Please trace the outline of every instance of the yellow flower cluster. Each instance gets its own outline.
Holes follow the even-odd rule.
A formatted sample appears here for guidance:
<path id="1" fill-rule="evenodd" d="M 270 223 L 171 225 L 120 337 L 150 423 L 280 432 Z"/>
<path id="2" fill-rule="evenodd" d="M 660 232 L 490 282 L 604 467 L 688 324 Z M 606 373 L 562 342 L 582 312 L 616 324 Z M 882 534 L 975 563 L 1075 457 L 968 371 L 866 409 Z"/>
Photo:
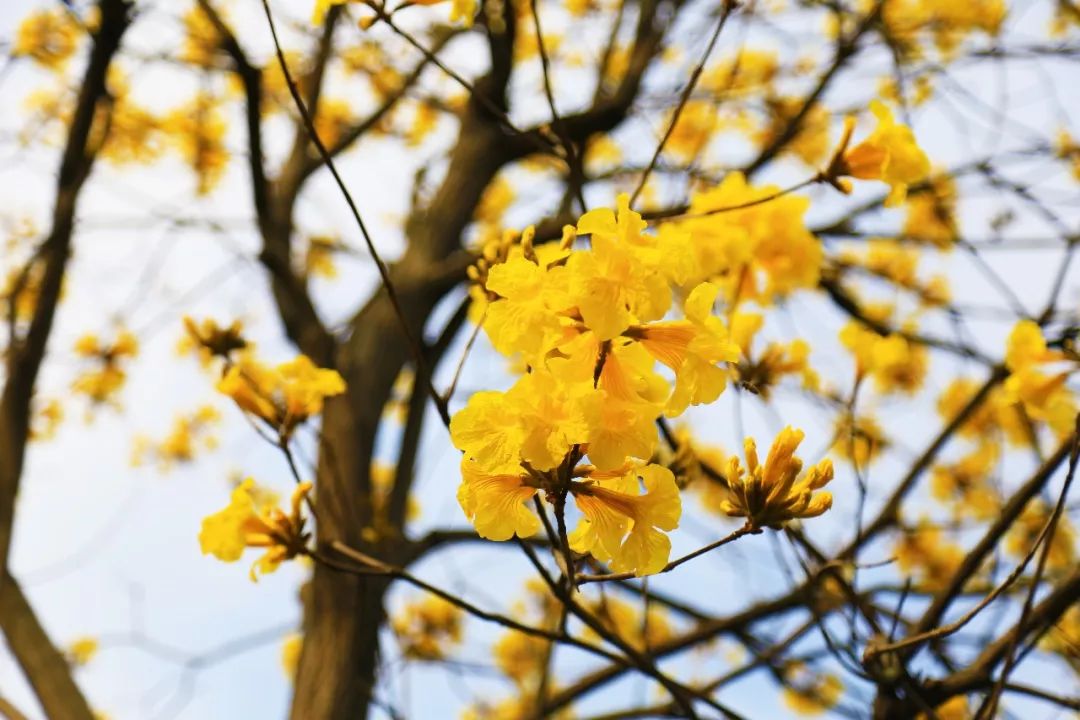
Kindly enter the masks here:
<path id="1" fill-rule="evenodd" d="M 1004 543 L 1005 551 L 1017 558 L 1023 558 L 1031 550 L 1051 516 L 1052 507 L 1042 500 L 1035 500 L 1026 507 L 1016 522 L 1011 526 Z M 1076 565 L 1076 545 L 1077 535 L 1070 522 L 1067 513 L 1062 513 L 1058 519 L 1054 534 L 1050 537 L 1046 568 L 1048 573 L 1058 573 L 1071 571 Z"/>
<path id="2" fill-rule="evenodd" d="M 184 38 L 180 51 L 180 60 L 187 64 L 206 69 L 213 68 L 220 49 L 221 38 L 215 26 L 208 15 L 203 11 L 202 6 L 196 3 L 183 16 Z"/>
<path id="3" fill-rule="evenodd" d="M 1001 502 L 1000 495 L 990 482 L 990 475 L 999 464 L 999 450 L 996 444 L 983 439 L 973 450 L 954 463 L 934 465 L 931 477 L 931 492 L 934 498 L 952 506 L 954 515 L 958 518 L 969 517 L 978 520 L 988 520 L 998 512 Z"/>
<path id="4" fill-rule="evenodd" d="M 14 318 L 18 323 L 28 322 L 33 316 L 39 297 L 44 266 L 40 263 L 35 263 L 26 268 L 15 266 L 9 271 L 0 290 L 0 309 L 7 317 L 12 309 Z"/>
<path id="5" fill-rule="evenodd" d="M 1022 320 L 1014 327 L 1007 340 L 1005 363 L 1010 372 L 1004 386 L 1006 400 L 1020 404 L 1029 419 L 1046 422 L 1059 437 L 1064 437 L 1073 430 L 1077 413 L 1076 402 L 1066 385 L 1070 373 L 1076 369 L 1075 363 L 1060 368 L 1069 358 L 1062 352 L 1048 349 L 1041 329 L 1034 321 Z M 1043 369 L 1048 365 L 1058 366 L 1058 371 L 1047 374 Z"/>
<path id="6" fill-rule="evenodd" d="M 1032 438 L 1029 419 L 1025 417 L 1021 407 L 1008 397 L 1008 393 L 996 387 L 957 430 L 961 437 L 974 440 L 1002 436 L 1011 444 L 1017 446 L 1030 445 Z M 951 421 L 967 405 L 978 390 L 978 384 L 970 378 L 960 377 L 952 381 L 942 392 L 937 401 L 937 411 L 944 421 Z"/>
<path id="7" fill-rule="evenodd" d="M 471 27 L 478 8 L 477 0 L 452 0 L 450 22 L 459 22 L 466 27 Z M 312 18 L 312 24 L 317 25 L 323 24 L 327 13 L 334 6 L 347 4 L 351 0 L 315 0 Z M 436 5 L 446 0 L 414 0 L 408 5 Z M 371 25 L 372 20 L 368 20 L 360 25 L 365 28 Z"/>
<path id="8" fill-rule="evenodd" d="M 768 401 L 772 389 L 787 375 L 800 376 L 803 388 L 812 391 L 818 390 L 820 382 L 817 373 L 809 364 L 810 346 L 805 340 L 797 339 L 787 344 L 771 341 L 759 354 L 753 351 L 753 341 L 765 322 L 762 314 L 737 312 L 732 317 L 730 323 L 731 340 L 741 349 L 740 358 L 733 368 L 732 377 L 740 386 Z"/>
<path id="9" fill-rule="evenodd" d="M 290 511 L 286 513 L 271 505 L 257 506 L 255 481 L 248 478 L 233 490 L 229 505 L 220 511 L 208 516 L 203 520 L 199 538 L 202 554 L 211 554 L 225 562 L 238 561 L 246 548 L 266 548 L 266 552 L 251 565 L 250 576 L 254 582 L 259 575 L 274 572 L 281 563 L 294 557 L 304 551 L 309 535 L 305 530 L 305 520 L 301 512 L 301 507 L 312 487 L 311 483 L 300 483 L 292 494 Z"/>
<path id="10" fill-rule="evenodd" d="M 417 601 L 408 603 L 392 617 L 390 625 L 396 635 L 404 656 L 411 659 L 431 661 L 445 659 L 450 646 L 459 644 L 462 640 L 464 613 L 462 609 L 440 597 L 429 595 Z"/>
<path id="11" fill-rule="evenodd" d="M 730 488 L 730 496 L 722 504 L 723 511 L 730 516 L 746 518 L 747 526 L 755 529 L 766 528 L 781 528 L 787 521 L 819 516 L 832 507 L 832 495 L 828 492 L 814 493 L 833 479 L 833 466 L 829 459 L 822 460 L 800 478 L 804 462 L 793 454 L 804 437 L 804 432 L 787 427 L 775 439 L 764 464 L 759 463 L 755 441 L 751 438 L 745 439 L 746 468 L 736 456 L 729 459 L 725 474 Z"/>
<path id="12" fill-rule="evenodd" d="M 162 121 L 162 129 L 173 141 L 178 151 L 196 174 L 196 188 L 198 195 L 206 195 L 213 191 L 224 176 L 230 157 L 225 142 L 228 126 L 218 99 L 206 93 L 199 93 L 189 102 L 168 114 Z"/>
<path id="13" fill-rule="evenodd" d="M 249 344 L 242 334 L 242 324 L 238 319 L 226 327 L 219 326 L 212 318 L 206 318 L 199 322 L 190 317 L 183 317 L 184 332 L 177 345 L 177 352 L 182 355 L 195 352 L 204 367 L 209 365 L 214 357 L 221 357 L 227 362 L 231 361 L 233 354 L 249 348 Z"/>
<path id="14" fill-rule="evenodd" d="M 156 442 L 142 435 L 136 437 L 132 457 L 132 464 L 139 467 L 151 457 L 157 460 L 160 470 L 167 471 L 178 463 L 192 462 L 200 446 L 208 451 L 217 448 L 217 440 L 211 433 L 212 427 L 220 422 L 220 414 L 214 406 L 204 405 L 190 414 L 177 416 L 172 429 L 161 441 Z"/>
<path id="15" fill-rule="evenodd" d="M 650 462 L 657 448 L 657 417 L 681 415 L 689 406 L 715 402 L 731 375 L 766 389 L 786 374 L 802 374 L 806 385 L 816 385 L 816 377 L 806 363 L 806 345 L 772 346 L 756 359 L 749 351 L 761 317 L 736 313 L 731 323 L 736 341 L 713 310 L 722 287 L 711 276 L 744 289 L 732 291 L 732 307 L 740 297 L 764 299 L 815 283 L 821 249 L 800 221 L 807 203 L 797 198 L 780 198 L 739 212 L 710 215 L 663 225 L 653 233 L 623 195 L 615 208 L 588 211 L 559 241 L 534 246 L 531 227 L 521 237 L 509 233 L 485 246 L 481 260 L 472 268 L 474 312 L 497 351 L 520 360 L 525 372 L 507 392 L 476 392 L 451 421 L 452 442 L 464 453 L 459 501 L 480 535 L 495 541 L 534 534 L 541 523 L 528 504 L 539 495 L 553 502 L 570 496 L 584 517 L 570 538 L 574 551 L 591 554 L 620 572 L 654 573 L 665 567 L 671 547 L 666 532 L 677 528 L 681 512 L 680 490 L 670 469 Z M 764 197 L 734 175 L 702 207 Z M 676 288 L 683 294 L 681 313 L 670 319 Z M 768 283 L 759 290 L 753 277 L 765 275 Z M 589 245 L 577 249 L 576 239 L 586 236 Z"/>
<path id="16" fill-rule="evenodd" d="M 924 345 L 908 341 L 902 334 L 880 335 L 855 320 L 845 325 L 840 334 L 840 341 L 852 354 L 855 360 L 857 377 L 868 377 L 873 379 L 876 388 L 882 395 L 897 392 L 915 394 L 922 386 L 928 370 L 929 353 Z"/>
<path id="17" fill-rule="evenodd" d="M 810 201 L 802 196 L 788 195 L 771 199 L 780 189 L 775 186 L 753 186 L 739 172 L 731 172 L 716 188 L 692 195 L 687 218 L 660 227 L 665 250 L 677 256 L 668 260 L 674 280 L 681 284 L 692 284 L 706 280 L 715 280 L 724 284 L 726 298 L 733 304 L 743 300 L 754 300 L 765 305 L 796 290 L 816 287 L 823 257 L 820 242 L 805 226 L 804 217 Z M 726 210 L 746 205 L 744 209 Z"/>
<path id="18" fill-rule="evenodd" d="M 965 557 L 965 551 L 959 546 L 947 539 L 941 529 L 924 520 L 914 528 L 906 529 L 894 547 L 894 555 L 900 572 L 915 578 L 917 588 L 933 592 L 948 585 Z"/>
<path id="19" fill-rule="evenodd" d="M 902 228 L 905 237 L 918 242 L 931 244 L 939 249 L 946 250 L 951 248 L 959 234 L 957 214 L 957 192 L 955 180 L 949 175 L 935 175 L 928 179 L 920 189 L 907 197 L 906 206 L 906 214 Z"/>
<path id="20" fill-rule="evenodd" d="M 1064 660 L 1070 664 L 1074 670 L 1080 669 L 1080 605 L 1075 605 L 1068 610 L 1039 642 L 1039 647 L 1044 650 L 1056 653 L 1062 656 Z"/>
<path id="21" fill-rule="evenodd" d="M 889 446 L 889 441 L 877 420 L 873 415 L 866 413 L 855 415 L 846 411 L 838 414 L 835 420 L 834 427 L 832 451 L 857 467 L 864 468 L 874 461 Z"/>
<path id="22" fill-rule="evenodd" d="M 236 363 L 229 366 L 217 386 L 218 390 L 231 398 L 242 410 L 263 421 L 282 439 L 289 438 L 297 426 L 321 412 L 325 398 L 341 394 L 345 391 L 345 383 L 337 371 L 317 368 L 306 356 L 301 355 L 272 369 L 249 357 L 241 357 Z"/>
<path id="23" fill-rule="evenodd" d="M 675 631 L 667 612 L 655 603 L 649 605 L 644 616 L 637 605 L 611 596 L 603 596 L 597 600 L 588 604 L 587 609 L 609 632 L 619 637 L 631 646 L 640 651 L 647 652 L 649 648 L 654 647 L 674 637 Z M 585 634 L 588 638 L 599 639 L 593 630 L 587 628 Z"/>
<path id="24" fill-rule="evenodd" d="M 12 56 L 29 58 L 39 65 L 51 71 L 63 71 L 76 50 L 82 32 L 71 11 L 60 7 L 51 7 L 33 12 L 22 21 L 17 29 L 11 51 Z"/>
<path id="25" fill-rule="evenodd" d="M 131 332 L 121 329 L 111 342 L 103 342 L 96 334 L 87 334 L 80 337 L 74 345 L 74 351 L 79 356 L 90 363 L 92 367 L 82 372 L 72 383 L 73 392 L 88 398 L 95 405 L 104 404 L 119 405 L 116 397 L 125 384 L 127 376 L 124 366 L 138 354 L 138 342 Z"/>
<path id="26" fill-rule="evenodd" d="M 781 693 L 781 698 L 785 706 L 798 715 L 816 715 L 824 713 L 836 706 L 844 692 L 844 686 L 840 678 L 831 673 L 815 673 L 804 664 L 795 660 L 784 664 L 783 673 L 785 684 Z"/>
<path id="27" fill-rule="evenodd" d="M 948 303 L 949 297 L 948 279 L 943 275 L 933 275 L 926 279 L 921 278 L 918 271 L 921 255 L 919 247 L 913 243 L 905 243 L 889 238 L 872 238 L 866 242 L 863 251 L 843 250 L 833 262 L 840 269 L 856 268 L 870 275 L 890 283 L 913 294 L 920 302 L 921 307 L 939 307 Z M 941 239 L 943 248 L 948 249 L 955 233 L 935 234 L 936 230 L 924 224 L 921 231 L 930 234 L 916 239 L 920 242 L 936 242 L 935 238 Z M 909 220 L 917 201 L 920 208 L 931 195 L 926 192 L 920 192 L 910 197 L 908 202 Z"/>
<path id="28" fill-rule="evenodd" d="M 887 0 L 882 6 L 882 20 L 892 41 L 906 59 L 917 59 L 925 54 L 920 42 L 924 35 L 929 35 L 944 59 L 950 59 L 961 42 L 971 34 L 977 31 L 993 36 L 997 35 L 1007 13 L 1005 0 L 966 0 L 960 3 L 949 0 Z"/>

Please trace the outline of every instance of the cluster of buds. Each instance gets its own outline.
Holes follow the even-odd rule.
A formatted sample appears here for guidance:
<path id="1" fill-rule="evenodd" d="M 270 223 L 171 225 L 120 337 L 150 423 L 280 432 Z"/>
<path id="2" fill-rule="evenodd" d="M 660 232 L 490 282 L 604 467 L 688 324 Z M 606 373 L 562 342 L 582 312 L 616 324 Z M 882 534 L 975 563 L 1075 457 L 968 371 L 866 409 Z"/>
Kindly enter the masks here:
<path id="1" fill-rule="evenodd" d="M 504 230 L 501 235 L 483 243 L 479 259 L 467 269 L 468 278 L 475 284 L 481 287 L 486 287 L 488 274 L 492 267 L 504 263 L 517 254 L 534 263 L 539 262 L 534 245 L 535 227 L 530 225 L 520 233 L 511 229 Z M 562 230 L 562 236 L 558 246 L 560 251 L 569 251 L 576 238 L 576 231 L 573 225 L 565 225 Z M 488 300 L 496 300 L 499 296 L 487 290 Z"/>

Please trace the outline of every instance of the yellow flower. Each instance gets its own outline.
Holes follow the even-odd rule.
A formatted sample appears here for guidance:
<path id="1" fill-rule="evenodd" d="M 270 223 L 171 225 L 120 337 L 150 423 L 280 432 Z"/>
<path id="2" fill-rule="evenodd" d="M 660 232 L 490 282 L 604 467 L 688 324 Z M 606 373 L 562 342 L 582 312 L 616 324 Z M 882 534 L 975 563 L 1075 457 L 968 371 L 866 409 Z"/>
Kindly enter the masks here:
<path id="1" fill-rule="evenodd" d="M 720 288 L 717 284 L 705 282 L 699 285 L 690 293 L 684 305 L 685 320 L 654 323 L 628 333 L 629 337 L 636 337 L 650 354 L 673 370 L 676 375 L 675 387 L 664 412 L 670 416 L 678 416 L 691 404 L 696 405 L 714 402 L 726 387 L 727 370 L 716 363 L 736 361 L 739 356 L 739 347 L 728 340 L 727 332 L 719 318 L 711 313 Z"/>
<path id="2" fill-rule="evenodd" d="M 1007 401 L 1021 404 L 1029 419 L 1046 421 L 1059 437 L 1066 436 L 1074 428 L 1077 404 L 1065 384 L 1073 367 L 1053 374 L 1046 374 L 1039 370 L 1040 365 L 1064 360 L 1066 356 L 1061 352 L 1048 349 L 1040 327 L 1031 320 L 1021 320 L 1012 330 L 1007 341 L 1005 364 L 1011 372 L 1004 385 L 1004 393 Z"/>
<path id="3" fill-rule="evenodd" d="M 93 367 L 84 371 L 72 382 L 72 391 L 86 396 L 94 404 L 109 403 L 118 407 L 116 396 L 125 384 L 127 376 L 122 364 L 138 355 L 138 344 L 134 334 L 121 328 L 112 342 L 102 342 L 95 334 L 86 334 L 77 339 L 74 348 L 76 354 L 93 363 Z"/>
<path id="4" fill-rule="evenodd" d="M 834 440 L 832 451 L 860 468 L 864 468 L 874 461 L 889 444 L 888 440 L 874 416 L 866 414 L 853 418 L 851 412 L 844 412 L 837 415 L 834 428 Z"/>
<path id="5" fill-rule="evenodd" d="M 412 659 L 433 661 L 445 658 L 450 646 L 458 644 L 462 641 L 464 613 L 459 607 L 437 596 L 427 596 L 420 600 L 409 603 L 392 617 L 390 624 L 400 644 L 405 657 Z"/>
<path id="6" fill-rule="evenodd" d="M 723 283 L 727 300 L 733 304 L 746 298 L 766 304 L 800 289 L 815 287 L 819 280 L 822 257 L 820 242 L 805 227 L 804 216 L 809 206 L 808 198 L 790 194 L 764 201 L 781 190 L 775 186 L 751 186 L 740 172 L 731 172 L 713 189 L 693 194 L 687 218 L 669 224 L 689 237 L 680 255 L 690 259 L 691 265 L 683 284 L 694 285 L 707 279 Z M 741 209 L 726 210 L 743 205 L 750 205 Z"/>
<path id="7" fill-rule="evenodd" d="M 578 527 L 570 536 L 571 546 L 576 552 L 588 552 L 601 561 L 610 562 L 615 572 L 633 572 L 639 576 L 657 573 L 666 566 L 670 553 L 670 540 L 664 532 L 677 529 L 681 513 L 681 497 L 673 475 L 667 468 L 652 464 L 631 469 L 621 474 L 596 472 L 590 475 L 588 480 L 573 482 L 570 487 L 575 503 L 584 516 Z M 645 494 L 638 494 L 639 481 L 644 486 Z"/>
<path id="8" fill-rule="evenodd" d="M 1052 508 L 1041 500 L 1034 500 L 1025 507 L 1017 522 L 1012 525 L 1006 537 L 1004 545 L 1007 552 L 1017 558 L 1022 558 L 1030 551 L 1050 517 Z M 1054 533 L 1050 540 L 1050 547 L 1047 559 L 1047 571 L 1052 572 L 1059 572 L 1073 568 L 1076 561 L 1076 534 L 1065 512 L 1058 519 Z"/>
<path id="9" fill-rule="evenodd" d="M 761 314 L 736 312 L 732 315 L 730 332 L 732 341 L 739 347 L 740 358 L 732 369 L 732 375 L 739 386 L 761 397 L 767 401 L 770 397 L 772 389 L 786 375 L 799 375 L 804 389 L 814 391 L 818 389 L 820 381 L 817 373 L 809 364 L 810 345 L 800 338 L 787 345 L 775 342 L 769 343 L 759 355 L 753 352 L 753 339 L 763 326 L 764 318 Z"/>
<path id="10" fill-rule="evenodd" d="M 205 405 L 190 414 L 177 417 L 169 434 L 161 441 L 156 443 L 142 436 L 137 436 L 132 462 L 137 466 L 143 463 L 147 454 L 155 456 L 162 470 L 167 471 L 176 463 L 189 462 L 193 460 L 199 445 L 208 450 L 213 450 L 217 446 L 216 438 L 210 434 L 210 427 L 220 421 L 220 415 L 216 409 L 209 405 Z"/>
<path id="11" fill-rule="evenodd" d="M 999 454 L 997 446 L 984 439 L 978 446 L 955 463 L 934 466 L 931 478 L 931 492 L 935 499 L 953 504 L 954 512 L 957 517 L 969 516 L 979 520 L 988 520 L 999 510 L 1001 501 L 997 491 L 988 482 L 990 473 L 998 466 Z"/>
<path id="12" fill-rule="evenodd" d="M 681 162 L 689 162 L 697 160 L 699 155 L 706 149 L 717 127 L 718 117 L 717 104 L 711 101 L 692 101 L 686 103 L 671 132 L 664 150 L 674 156 Z"/>
<path id="13" fill-rule="evenodd" d="M 542 675 L 544 659 L 549 651 L 550 641 L 542 638 L 512 630 L 502 634 L 491 650 L 496 665 L 502 673 L 512 680 L 520 688 L 532 688 Z"/>
<path id="14" fill-rule="evenodd" d="M 194 3 L 183 17 L 185 35 L 180 53 L 180 60 L 185 63 L 206 69 L 213 68 L 221 46 L 221 39 L 216 27 L 200 5 Z"/>
<path id="15" fill-rule="evenodd" d="M 671 302 L 671 290 L 663 276 L 639 260 L 634 245 L 647 245 L 641 234 L 647 225 L 640 215 L 629 208 L 629 198 L 624 194 L 619 196 L 617 213 L 607 209 L 592 210 L 579 218 L 577 233 L 590 236 L 590 250 L 572 254 L 567 263 L 571 293 L 585 325 L 604 341 L 618 336 L 632 324 L 660 319 L 669 309 Z"/>
<path id="16" fill-rule="evenodd" d="M 701 87 L 726 94 L 746 94 L 760 91 L 773 83 L 779 68 L 779 62 L 776 52 L 753 49 L 742 49 L 734 57 L 728 58 L 704 73 L 701 78 Z"/>
<path id="17" fill-rule="evenodd" d="M 854 118 L 847 119 L 839 148 L 826 174 L 828 178 L 836 181 L 843 176 L 872 180 L 882 180 L 890 185 L 890 192 L 885 202 L 886 207 L 895 206 L 905 199 L 908 186 L 919 182 L 929 174 L 929 160 L 916 143 L 914 135 L 908 127 L 896 123 L 891 112 L 882 102 L 874 100 L 869 106 L 878 121 L 878 125 L 868 138 L 851 149 L 847 148 L 854 126 Z"/>
<path id="18" fill-rule="evenodd" d="M 856 372 L 859 377 L 872 376 L 878 391 L 885 395 L 899 390 L 912 395 L 922 387 L 928 368 L 929 354 L 924 346 L 910 342 L 900 334 L 880 335 L 859 322 L 851 321 L 840 331 L 840 341 L 852 354 L 855 360 Z"/>
<path id="19" fill-rule="evenodd" d="M 11 52 L 14 57 L 28 57 L 43 67 L 53 71 L 62 71 L 66 66 L 69 59 L 74 55 L 81 32 L 78 25 L 71 15 L 73 11 L 58 7 L 33 12 L 22 21 L 17 29 Z"/>
<path id="20" fill-rule="evenodd" d="M 303 354 L 272 369 L 246 357 L 230 367 L 216 386 L 219 391 L 232 398 L 241 409 L 261 419 L 278 432 L 281 437 L 289 437 L 297 426 L 312 416 L 321 412 L 325 398 L 338 395 L 345 391 L 345 383 L 336 370 L 318 368 Z"/>
<path id="21" fill-rule="evenodd" d="M 211 318 L 204 318 L 200 323 L 188 316 L 184 316 L 183 323 L 185 332 L 177 346 L 177 352 L 181 354 L 196 352 L 205 368 L 215 356 L 230 360 L 232 353 L 251 347 L 242 334 L 242 322 L 236 319 L 227 327 L 220 326 Z"/>
<path id="22" fill-rule="evenodd" d="M 305 255 L 304 270 L 305 277 L 321 277 L 327 279 L 335 279 L 338 273 L 334 260 L 334 254 L 343 249 L 341 242 L 337 237 L 317 235 L 309 237 L 307 251 Z"/>
<path id="23" fill-rule="evenodd" d="M 66 654 L 69 661 L 72 665 L 79 666 L 87 665 L 96 655 L 99 649 L 99 643 L 97 639 L 92 637 L 82 637 L 69 644 L 66 650 Z"/>
<path id="24" fill-rule="evenodd" d="M 783 148 L 783 153 L 793 155 L 808 165 L 815 166 L 825 158 L 829 145 L 829 112 L 821 103 L 815 103 L 805 113 L 797 133 Z M 788 131 L 796 116 L 801 110 L 804 102 L 802 97 L 783 96 L 771 93 L 765 97 L 765 104 L 768 114 L 767 123 L 753 134 L 753 140 L 762 147 L 772 143 Z"/>
<path id="25" fill-rule="evenodd" d="M 968 700 L 966 696 L 962 695 L 958 695 L 943 703 L 934 708 L 933 715 L 938 720 L 970 720 L 971 716 Z M 921 712 L 916 716 L 916 720 L 928 720 L 931 716 L 924 712 Z"/>
<path id="26" fill-rule="evenodd" d="M 1042 639 L 1039 643 L 1040 649 L 1059 654 L 1074 668 L 1080 668 L 1080 605 L 1074 604 L 1057 622 Z"/>
<path id="27" fill-rule="evenodd" d="M 934 527 L 924 520 L 914 529 L 906 529 L 894 548 L 894 555 L 901 573 L 915 577 L 918 588 L 931 591 L 945 587 L 952 579 L 965 556 L 964 550 L 944 537 L 940 528 Z"/>
<path id="28" fill-rule="evenodd" d="M 536 486 L 528 484 L 532 479 L 528 475 L 510 468 L 502 472 L 489 471 L 479 467 L 477 463 L 466 458 L 461 461 L 462 479 L 457 496 L 463 511 L 481 537 L 501 542 L 515 536 L 525 538 L 533 535 L 540 529 L 540 520 L 526 504 L 539 492 Z"/>
<path id="29" fill-rule="evenodd" d="M 325 20 L 326 15 L 333 6 L 344 4 L 350 0 L 315 0 L 311 21 L 312 25 L 322 25 Z"/>
<path id="30" fill-rule="evenodd" d="M 823 460 L 798 479 L 804 463 L 793 455 L 805 434 L 788 426 L 775 438 L 764 465 L 759 465 L 755 441 L 748 437 L 745 442 L 746 468 L 743 468 L 737 456 L 730 458 L 726 474 L 731 490 L 730 498 L 721 505 L 729 516 L 746 517 L 748 527 L 779 529 L 789 520 L 819 516 L 832 507 L 832 495 L 827 492 L 814 493 L 833 479 L 833 468 L 830 459 Z"/>
<path id="31" fill-rule="evenodd" d="M 473 395 L 464 409 L 455 414 L 450 425 L 451 438 L 455 446 L 484 469 L 498 469 L 524 461 L 539 471 L 550 470 L 560 463 L 571 447 L 588 441 L 588 431 L 580 405 L 576 400 L 577 390 L 561 382 L 551 373 L 538 369 L 520 378 L 508 392 L 481 392 Z"/>
<path id="32" fill-rule="evenodd" d="M 172 144 L 190 166 L 196 176 L 196 190 L 199 195 L 207 195 L 215 189 L 225 173 L 230 157 L 225 141 L 228 125 L 221 107 L 221 100 L 201 91 L 194 99 L 162 118 L 161 128 Z"/>
<path id="33" fill-rule="evenodd" d="M 802 663 L 792 662 L 784 670 L 785 678 L 787 682 L 782 691 L 781 696 L 784 704 L 797 715 L 816 715 L 826 712 L 837 704 L 845 687 L 838 677 L 830 673 L 820 674 L 813 673 Z"/>
<path id="34" fill-rule="evenodd" d="M 1021 320 L 1013 328 L 1007 340 L 1005 360 L 1006 366 L 1013 371 L 1019 371 L 1036 364 L 1051 362 L 1064 359 L 1064 355 L 1060 352 L 1048 350 L 1041 328 L 1032 320 Z"/>
<path id="35" fill-rule="evenodd" d="M 560 309 L 560 292 L 554 280 L 553 272 L 543 265 L 521 256 L 515 256 L 490 268 L 484 287 L 497 298 L 488 304 L 484 327 L 494 347 L 505 355 L 521 352 L 529 359 L 547 350 L 562 330 L 557 313 Z"/>
<path id="36" fill-rule="evenodd" d="M 644 617 L 636 605 L 609 595 L 601 598 L 587 606 L 591 614 L 597 618 L 603 626 L 639 651 L 643 651 L 669 640 L 675 634 L 668 614 L 655 603 L 650 603 Z M 594 637 L 595 633 L 590 629 L 586 629 L 586 637 Z"/>
<path id="37" fill-rule="evenodd" d="M 607 393 L 595 393 L 586 397 L 583 407 L 583 417 L 588 427 L 588 442 L 583 448 L 592 464 L 601 470 L 611 470 L 623 465 L 627 457 L 648 459 L 655 449 L 657 441 L 656 419 L 659 413 L 659 406 L 646 403 L 627 402 L 612 397 Z"/>
<path id="38" fill-rule="evenodd" d="M 460 22 L 464 27 L 468 28 L 472 26 L 477 10 L 477 0 L 452 0 L 452 6 L 450 18 L 451 22 Z"/>
<path id="39" fill-rule="evenodd" d="M 63 421 L 64 415 L 63 407 L 58 399 L 53 398 L 34 408 L 34 418 L 31 424 L 30 433 L 30 440 L 39 442 L 52 439 Z"/>
<path id="40" fill-rule="evenodd" d="M 296 677 L 301 651 L 303 646 L 303 636 L 299 633 L 290 633 L 285 639 L 282 644 L 281 651 L 281 662 L 284 673 L 291 683 Z"/>
<path id="41" fill-rule="evenodd" d="M 948 175 L 937 175 L 928 180 L 928 186 L 908 196 L 906 202 L 906 214 L 903 226 L 904 235 L 916 241 L 929 243 L 940 249 L 946 250 L 951 248 L 959 234 L 957 214 L 957 193 L 955 181 Z"/>
<path id="42" fill-rule="evenodd" d="M 211 554 L 225 562 L 238 561 L 247 547 L 267 548 L 266 552 L 251 567 L 250 576 L 253 581 L 257 580 L 257 575 L 271 573 L 284 561 L 289 560 L 304 551 L 309 535 L 305 531 L 305 520 L 301 514 L 301 507 L 312 487 L 311 483 L 301 483 L 294 490 L 291 501 L 291 508 L 288 514 L 275 507 L 258 508 L 254 497 L 255 481 L 248 477 L 232 493 L 230 503 L 222 510 L 204 518 L 199 535 L 200 546 L 203 554 Z"/>

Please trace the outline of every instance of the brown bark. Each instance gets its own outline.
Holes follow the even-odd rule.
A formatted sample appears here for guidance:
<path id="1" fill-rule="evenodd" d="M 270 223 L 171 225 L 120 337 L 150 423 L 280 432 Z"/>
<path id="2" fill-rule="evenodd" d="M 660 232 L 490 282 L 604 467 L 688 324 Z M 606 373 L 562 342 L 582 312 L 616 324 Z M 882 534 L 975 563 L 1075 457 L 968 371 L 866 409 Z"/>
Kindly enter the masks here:
<path id="1" fill-rule="evenodd" d="M 32 687 L 47 717 L 51 720 L 90 720 L 92 713 L 85 699 L 73 679 L 69 666 L 59 651 L 53 646 L 18 584 L 12 576 L 6 575 L 0 588 L 0 627 L 15 658 Z"/>
<path id="2" fill-rule="evenodd" d="M 399 534 L 373 544 L 362 537 L 362 530 L 371 524 L 369 472 L 375 437 L 385 404 L 397 375 L 410 358 L 399 318 L 385 292 L 380 290 L 352 320 L 350 338 L 337 349 L 335 366 L 347 381 L 347 395 L 326 402 L 317 479 L 320 545 L 338 539 L 394 564 L 402 560 L 407 547 Z M 389 582 L 383 577 L 356 577 L 318 563 L 307 596 L 304 627 L 306 642 L 301 656 L 291 718 L 366 718 L 377 676 L 379 629 L 385 618 L 383 598 Z M 428 207 L 411 218 L 407 228 L 409 243 L 405 256 L 390 270 L 406 321 L 417 338 L 437 302 L 464 275 L 445 272 L 482 193 L 501 166 L 510 159 L 495 120 L 474 101 L 466 115 L 444 184 Z M 485 82 L 494 84 L 498 100 L 506 81 L 488 77 Z"/>
<path id="3" fill-rule="evenodd" d="M 54 719 L 90 720 L 92 713 L 72 678 L 66 661 L 53 645 L 16 582 L 6 570 L 13 529 L 15 505 L 25 460 L 34 389 L 54 321 L 69 257 L 79 197 L 91 171 L 99 148 L 91 144 L 96 123 L 103 122 L 102 105 L 109 103 L 106 75 L 130 22 L 130 4 L 125 0 L 100 0 L 100 19 L 81 86 L 59 170 L 51 229 L 42 244 L 36 261 L 43 264 L 42 281 L 35 311 L 24 336 L 18 337 L 13 330 L 7 358 L 7 377 L 0 400 L 0 580 L 0 625 L 10 648 L 35 691 L 47 717 Z"/>

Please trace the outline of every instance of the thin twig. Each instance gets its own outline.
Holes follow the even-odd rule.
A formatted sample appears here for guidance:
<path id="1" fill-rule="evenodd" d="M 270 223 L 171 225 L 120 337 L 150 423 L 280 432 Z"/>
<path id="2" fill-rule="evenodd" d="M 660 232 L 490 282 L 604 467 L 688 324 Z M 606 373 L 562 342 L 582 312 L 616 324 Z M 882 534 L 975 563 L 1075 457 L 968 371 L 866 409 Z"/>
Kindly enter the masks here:
<path id="1" fill-rule="evenodd" d="M 319 137 L 308 109 L 302 98 L 291 73 L 279 40 L 268 0 L 261 0 L 271 33 L 278 61 L 287 85 L 309 135 L 342 194 L 357 224 L 378 271 L 387 295 L 400 322 L 401 328 L 412 351 L 419 375 L 423 376 L 428 385 L 428 390 L 444 424 L 449 427 L 450 418 L 446 403 L 435 388 L 419 341 L 410 327 L 386 265 L 380 257 L 356 204 L 335 165 L 332 157 Z"/>

